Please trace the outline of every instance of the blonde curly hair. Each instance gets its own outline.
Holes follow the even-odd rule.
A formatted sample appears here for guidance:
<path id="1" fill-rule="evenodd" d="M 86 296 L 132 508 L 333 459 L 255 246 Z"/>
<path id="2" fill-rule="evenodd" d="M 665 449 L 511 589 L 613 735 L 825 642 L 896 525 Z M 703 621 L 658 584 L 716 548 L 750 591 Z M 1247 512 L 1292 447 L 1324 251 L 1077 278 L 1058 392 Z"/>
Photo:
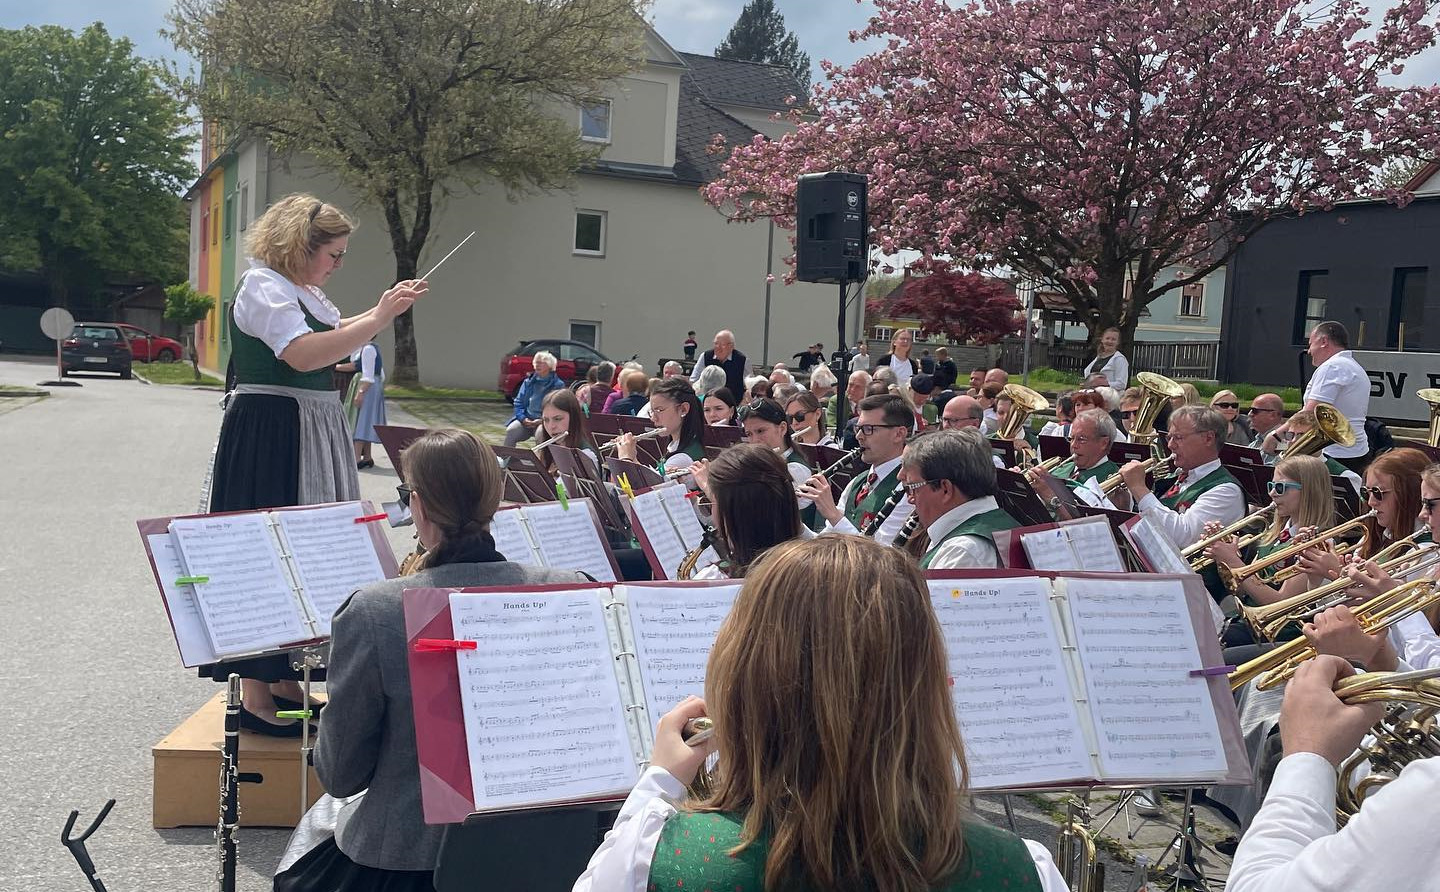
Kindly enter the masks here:
<path id="1" fill-rule="evenodd" d="M 324 244 L 353 233 L 356 223 L 338 209 L 311 195 L 298 193 L 284 197 L 271 206 L 250 229 L 246 244 L 247 254 L 291 280 L 298 282 L 309 260 Z"/>

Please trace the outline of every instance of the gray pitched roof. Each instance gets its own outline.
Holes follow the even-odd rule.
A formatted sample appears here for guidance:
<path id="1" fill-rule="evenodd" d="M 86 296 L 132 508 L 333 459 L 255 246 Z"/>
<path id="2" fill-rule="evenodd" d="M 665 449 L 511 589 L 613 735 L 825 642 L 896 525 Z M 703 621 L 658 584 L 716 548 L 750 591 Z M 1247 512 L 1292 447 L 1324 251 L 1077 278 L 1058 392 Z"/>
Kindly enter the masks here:
<path id="1" fill-rule="evenodd" d="M 786 98 L 792 96 L 803 99 L 803 90 L 791 71 L 783 66 L 724 59 L 690 53 L 678 53 L 689 68 L 688 74 L 693 76 L 697 87 L 706 98 L 715 102 L 778 110 L 787 110 Z"/>

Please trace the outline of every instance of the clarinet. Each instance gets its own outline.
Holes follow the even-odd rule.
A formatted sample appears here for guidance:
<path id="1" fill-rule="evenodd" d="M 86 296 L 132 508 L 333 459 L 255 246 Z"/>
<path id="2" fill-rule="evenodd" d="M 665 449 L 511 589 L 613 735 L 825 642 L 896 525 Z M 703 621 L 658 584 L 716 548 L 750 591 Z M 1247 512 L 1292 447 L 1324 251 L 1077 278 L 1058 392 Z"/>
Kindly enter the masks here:
<path id="1" fill-rule="evenodd" d="M 221 892 L 235 892 L 237 853 L 235 833 L 238 825 L 239 741 L 241 701 L 240 676 L 233 673 L 228 676 L 222 764 L 220 774 L 220 816 L 216 832 L 219 860 L 218 880 Z"/>
<path id="2" fill-rule="evenodd" d="M 830 466 L 820 471 L 816 472 L 815 476 L 823 476 L 827 477 L 854 460 L 863 452 L 864 447 L 856 447 L 843 455 L 843 456 Z"/>
<path id="3" fill-rule="evenodd" d="M 897 507 L 906 494 L 904 486 L 898 486 L 895 490 L 861 531 L 862 536 L 873 537 Z"/>
<path id="4" fill-rule="evenodd" d="M 920 519 L 918 513 L 912 513 L 908 518 L 896 537 L 892 544 L 895 548 L 901 548 L 905 547 L 920 527 Z"/>

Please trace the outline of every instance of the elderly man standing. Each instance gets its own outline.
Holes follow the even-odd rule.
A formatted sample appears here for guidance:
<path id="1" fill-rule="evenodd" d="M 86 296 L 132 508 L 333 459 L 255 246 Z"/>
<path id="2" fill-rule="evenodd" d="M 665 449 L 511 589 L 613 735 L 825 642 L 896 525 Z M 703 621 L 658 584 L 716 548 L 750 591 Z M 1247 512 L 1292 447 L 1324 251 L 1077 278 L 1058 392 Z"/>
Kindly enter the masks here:
<path id="1" fill-rule="evenodd" d="M 829 428 L 845 449 L 854 449 L 858 445 L 854 436 L 854 421 L 858 405 L 866 396 L 867 390 L 871 383 L 871 376 L 868 372 L 856 370 L 850 373 L 844 394 L 838 394 L 830 403 L 828 411 L 827 424 Z M 837 410 L 841 400 L 845 401 L 845 414 L 848 423 L 843 431 L 837 429 Z"/>
<path id="2" fill-rule="evenodd" d="M 543 402 L 546 395 L 552 391 L 564 388 L 564 383 L 555 372 L 556 362 L 555 357 L 547 351 L 538 351 L 532 359 L 533 373 L 525 378 L 518 390 L 514 403 L 514 413 L 506 428 L 505 445 L 510 448 L 533 436 L 540 423 Z"/>
<path id="3" fill-rule="evenodd" d="M 989 442 L 974 428 L 928 432 L 914 438 L 905 449 L 898 478 L 930 538 L 931 546 L 920 562 L 922 569 L 993 568 L 1002 566 L 993 536 L 998 531 L 1016 528 L 1021 525 L 995 502 L 996 480 Z"/>
<path id="4" fill-rule="evenodd" d="M 705 351 L 696 363 L 690 376 L 692 383 L 697 381 L 704 368 L 708 366 L 720 366 L 726 372 L 726 386 L 731 393 L 739 397 L 747 393 L 744 380 L 748 365 L 745 355 L 736 349 L 733 332 L 721 329 L 714 337 L 712 349 Z"/>
<path id="5" fill-rule="evenodd" d="M 1248 414 L 1250 426 L 1255 435 L 1248 446 L 1259 450 L 1270 432 L 1279 428 L 1285 421 L 1283 400 L 1279 395 L 1272 393 L 1262 393 L 1253 398 Z"/>
<path id="6" fill-rule="evenodd" d="M 1158 497 L 1147 485 L 1145 464 L 1134 461 L 1127 463 L 1120 472 L 1139 512 L 1150 519 L 1166 532 L 1177 548 L 1185 548 L 1203 537 L 1206 523 L 1215 521 L 1227 526 L 1246 514 L 1245 496 L 1239 482 L 1220 464 L 1219 451 L 1229 423 L 1216 410 L 1202 406 L 1183 406 L 1172 413 L 1166 438 L 1178 472 L 1174 483 Z"/>
<path id="7" fill-rule="evenodd" d="M 1364 425 L 1368 411 L 1370 382 L 1366 372 L 1353 357 L 1349 349 L 1348 332 L 1341 323 L 1326 320 L 1315 327 L 1308 337 L 1307 351 L 1316 365 L 1315 371 L 1304 392 L 1304 409 L 1313 411 L 1319 403 L 1329 404 L 1346 417 L 1355 435 L 1355 444 L 1349 447 L 1333 444 L 1323 450 L 1324 455 L 1333 458 L 1357 473 L 1363 473 L 1369 455 L 1369 445 Z"/>
<path id="8" fill-rule="evenodd" d="M 1106 479 L 1119 471 L 1119 466 L 1109 458 L 1109 451 L 1117 436 L 1117 429 L 1111 416 L 1102 410 L 1092 408 L 1081 411 L 1070 426 L 1069 442 L 1071 458 L 1056 467 L 1053 476 L 1077 486 L 1086 484 L 1091 479 Z"/>

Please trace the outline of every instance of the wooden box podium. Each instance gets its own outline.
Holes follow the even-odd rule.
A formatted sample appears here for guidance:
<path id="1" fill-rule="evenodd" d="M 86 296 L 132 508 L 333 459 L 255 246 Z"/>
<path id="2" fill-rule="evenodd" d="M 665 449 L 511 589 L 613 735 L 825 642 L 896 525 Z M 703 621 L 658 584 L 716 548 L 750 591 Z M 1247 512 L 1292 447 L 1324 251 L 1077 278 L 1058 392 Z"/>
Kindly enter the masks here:
<path id="1" fill-rule="evenodd" d="M 192 826 L 215 826 L 219 815 L 219 780 L 224 732 L 225 694 L 220 691 L 153 748 L 153 795 L 152 824 L 156 829 Z M 263 782 L 239 784 L 240 822 L 242 827 L 294 827 L 301 814 L 299 801 L 300 739 L 278 738 L 240 731 L 240 771 L 262 774 Z M 311 767 L 308 792 L 311 804 L 324 792 Z"/>

